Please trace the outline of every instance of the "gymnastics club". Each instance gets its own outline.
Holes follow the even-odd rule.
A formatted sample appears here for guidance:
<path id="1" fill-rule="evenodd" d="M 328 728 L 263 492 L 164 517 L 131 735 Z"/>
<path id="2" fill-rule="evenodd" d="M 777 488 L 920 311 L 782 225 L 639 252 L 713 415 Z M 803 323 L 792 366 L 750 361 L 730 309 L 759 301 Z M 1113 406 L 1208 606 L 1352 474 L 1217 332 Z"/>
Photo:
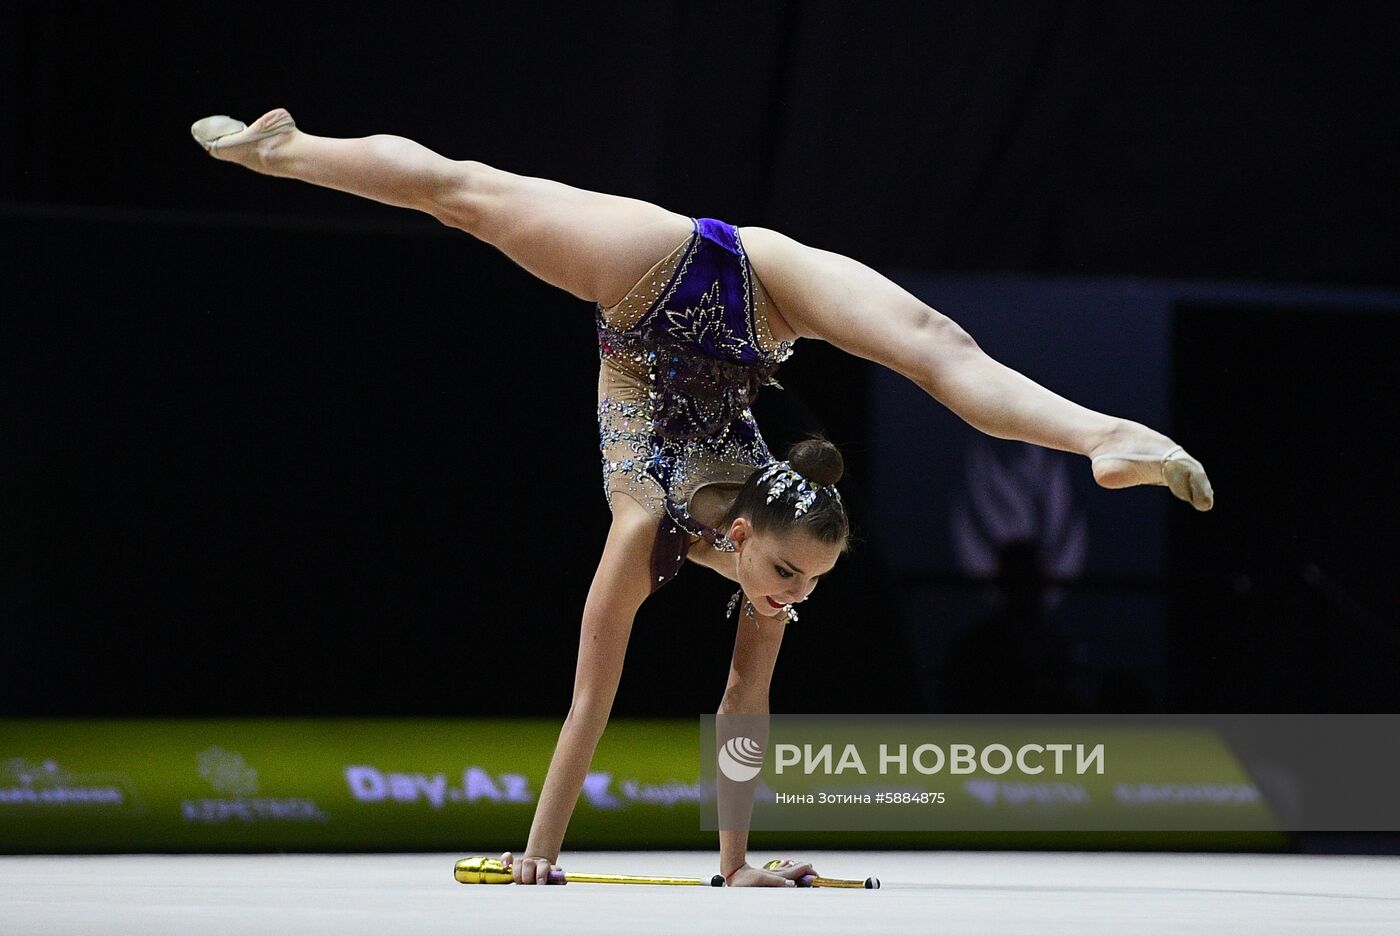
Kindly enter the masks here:
<path id="1" fill-rule="evenodd" d="M 555 869 L 550 872 L 550 882 L 554 884 L 579 883 L 602 883 L 703 886 L 708 883 L 713 886 L 724 886 L 723 875 L 717 875 L 708 882 L 698 878 L 576 873 Z M 454 877 L 458 882 L 466 884 L 510 884 L 513 880 L 511 869 L 505 866 L 501 860 L 484 857 L 470 857 L 457 861 L 454 870 Z"/>
<path id="2" fill-rule="evenodd" d="M 703 886 L 723 887 L 726 883 L 723 875 L 716 874 L 708 882 L 700 878 L 606 874 L 596 874 L 569 872 L 556 869 L 551 871 L 550 879 L 553 884 L 586 883 Z M 463 884 L 512 884 L 512 872 L 498 859 L 483 857 L 471 857 L 459 860 L 454 867 L 454 879 Z M 859 888 L 874 889 L 880 886 L 878 879 L 868 877 L 865 881 L 843 880 L 806 875 L 796 882 L 798 886 Z M 782 863 L 774 859 L 764 867 L 771 870 Z"/>
<path id="3" fill-rule="evenodd" d="M 880 879 L 873 877 L 868 877 L 864 881 L 828 878 L 808 874 L 797 880 L 797 887 L 820 887 L 880 889 Z M 775 859 L 765 862 L 764 869 L 772 871 L 779 869 L 784 862 L 780 859 Z"/>

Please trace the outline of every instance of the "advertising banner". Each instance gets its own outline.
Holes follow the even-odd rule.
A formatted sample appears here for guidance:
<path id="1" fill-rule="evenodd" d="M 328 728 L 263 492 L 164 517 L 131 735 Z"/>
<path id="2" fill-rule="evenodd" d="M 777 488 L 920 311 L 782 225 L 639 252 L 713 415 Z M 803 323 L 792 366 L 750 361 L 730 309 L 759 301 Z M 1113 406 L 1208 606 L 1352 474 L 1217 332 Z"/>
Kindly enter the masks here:
<path id="1" fill-rule="evenodd" d="M 523 848 L 560 727 L 559 721 L 518 719 L 300 719 L 94 720 L 0 720 L 0 852 L 456 851 L 476 855 Z M 618 720 L 610 723 L 599 745 L 569 826 L 566 849 L 647 848 L 715 849 L 714 717 L 698 727 L 695 720 Z M 1009 831 L 1016 823 L 976 827 L 897 821 L 875 824 L 837 820 L 773 825 L 750 836 L 751 848 L 1070 847 L 1280 847 L 1287 842 L 1270 820 L 1272 807 L 1259 798 L 1241 809 L 1260 818 L 1247 832 L 1214 835 L 1125 832 L 1090 823 L 1083 832 Z M 1249 787 L 1253 780 L 1209 732 L 1202 738 L 1163 733 L 1137 772 L 1153 783 L 1211 781 Z M 956 796 L 1006 805 L 1050 795 L 984 776 L 981 787 L 956 787 Z M 1054 796 L 1075 809 L 1077 779 L 1057 778 Z M 1082 796 L 1099 795 L 1091 783 Z"/>
<path id="2" fill-rule="evenodd" d="M 258 720 L 106 721 L 48 720 L 0 721 L 0 850 L 11 853 L 60 851 L 452 850 L 481 851 L 522 849 L 561 723 L 541 720 Z M 600 744 L 569 829 L 569 842 L 589 847 L 634 847 L 638 841 L 668 847 L 711 845 L 715 837 L 699 830 L 695 722 L 614 721 Z"/>

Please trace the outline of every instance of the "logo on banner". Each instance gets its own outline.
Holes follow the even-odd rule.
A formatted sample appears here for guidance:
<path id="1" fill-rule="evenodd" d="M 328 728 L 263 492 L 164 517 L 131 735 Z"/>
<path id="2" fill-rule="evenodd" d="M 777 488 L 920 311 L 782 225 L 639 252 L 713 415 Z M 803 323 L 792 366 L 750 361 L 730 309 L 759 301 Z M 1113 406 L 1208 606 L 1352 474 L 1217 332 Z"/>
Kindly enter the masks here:
<path id="1" fill-rule="evenodd" d="M 987 807 L 1003 805 L 1019 808 L 1042 808 L 1064 806 L 1088 806 L 1092 798 L 1085 787 L 1078 784 L 1009 782 L 993 780 L 970 780 L 964 783 L 964 790 L 976 801 Z"/>
<path id="2" fill-rule="evenodd" d="M 199 754 L 199 772 L 216 791 L 237 796 L 251 795 L 257 793 L 257 772 L 246 765 L 241 755 L 224 751 L 220 748 L 214 747 Z"/>
<path id="3" fill-rule="evenodd" d="M 371 765 L 353 765 L 345 767 L 344 774 L 350 794 L 360 802 L 395 802 L 404 804 L 425 803 L 436 810 L 449 803 L 532 803 L 534 796 L 524 775 L 510 773 L 494 775 L 479 767 L 469 766 L 464 770 L 459 783 L 452 784 L 445 773 L 415 773 L 382 770 Z"/>
<path id="4" fill-rule="evenodd" d="M 183 800 L 181 809 L 186 823 L 216 824 L 234 821 L 246 823 L 271 822 L 323 822 L 328 818 L 314 800 L 303 798 L 278 798 L 256 797 L 259 787 L 257 771 L 245 763 L 243 755 L 214 746 L 198 754 L 198 772 L 215 792 L 228 794 L 224 797 Z"/>
<path id="5" fill-rule="evenodd" d="M 129 785 L 123 778 L 104 775 L 74 775 L 63 769 L 56 761 L 48 760 L 35 764 L 21 758 L 7 760 L 0 768 L 0 806 L 12 805 L 91 806 L 124 807 L 130 805 L 125 787 Z"/>
<path id="6" fill-rule="evenodd" d="M 528 804 L 536 801 L 536 795 L 525 775 L 516 773 L 492 773 L 479 766 L 466 766 L 459 779 L 440 772 L 429 773 L 385 770 L 372 765 L 348 765 L 343 771 L 349 792 L 358 802 L 425 805 L 435 810 L 457 806 L 483 804 Z M 700 803 L 706 796 L 708 787 L 704 783 L 678 780 L 646 782 L 628 778 L 617 780 L 608 771 L 591 771 L 585 776 L 580 795 L 580 803 L 599 810 L 622 810 L 634 804 L 669 807 Z"/>
<path id="7" fill-rule="evenodd" d="M 1086 565 L 1088 541 L 1086 517 L 1074 502 L 1067 458 L 1036 446 L 1006 446 L 980 441 L 971 447 L 966 461 L 966 488 L 955 498 L 951 512 L 951 533 L 960 569 L 971 576 L 986 578 L 1009 574 L 1007 548 L 1017 543 L 1033 548 L 1036 569 L 1047 580 L 1074 579 L 1081 575 Z M 1059 604 L 1060 590 L 1047 587 L 1041 597 L 1047 608 Z"/>

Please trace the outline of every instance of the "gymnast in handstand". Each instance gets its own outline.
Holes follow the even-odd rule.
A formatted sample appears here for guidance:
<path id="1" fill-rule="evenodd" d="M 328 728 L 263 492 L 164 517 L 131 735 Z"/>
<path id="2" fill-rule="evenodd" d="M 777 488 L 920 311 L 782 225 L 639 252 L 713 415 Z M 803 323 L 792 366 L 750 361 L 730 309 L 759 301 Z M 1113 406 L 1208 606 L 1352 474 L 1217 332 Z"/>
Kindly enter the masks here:
<path id="1" fill-rule="evenodd" d="M 836 487 L 843 470 L 840 453 L 826 440 L 806 440 L 775 460 L 759 432 L 749 405 L 799 339 L 820 339 L 907 377 L 982 433 L 1087 456 L 1096 482 L 1106 488 L 1161 484 L 1200 511 L 1211 509 L 1214 494 L 1202 466 L 1172 440 L 1141 424 L 1092 411 L 1057 395 L 989 357 L 958 325 L 877 272 L 845 256 L 804 245 L 776 231 L 681 215 L 641 200 L 596 193 L 463 160 L 451 160 L 401 136 L 331 139 L 301 132 L 286 110 L 276 108 L 249 125 L 225 116 L 207 117 L 192 126 L 193 137 L 214 156 L 267 175 L 301 180 L 429 214 L 492 245 L 537 277 L 594 305 L 601 363 L 598 410 L 605 490 L 613 519 L 584 607 L 573 695 L 539 799 L 523 858 L 502 855 L 518 883 L 547 883 L 616 693 L 634 616 L 644 600 L 689 561 L 708 567 L 739 585 L 729 610 L 739 620 L 730 672 L 718 711 L 722 714 L 767 713 L 770 680 L 786 625 L 847 547 L 849 523 Z M 734 886 L 782 886 L 814 872 L 810 864 L 787 861 L 771 872 L 748 864 L 746 832 L 722 831 L 719 869 Z"/>

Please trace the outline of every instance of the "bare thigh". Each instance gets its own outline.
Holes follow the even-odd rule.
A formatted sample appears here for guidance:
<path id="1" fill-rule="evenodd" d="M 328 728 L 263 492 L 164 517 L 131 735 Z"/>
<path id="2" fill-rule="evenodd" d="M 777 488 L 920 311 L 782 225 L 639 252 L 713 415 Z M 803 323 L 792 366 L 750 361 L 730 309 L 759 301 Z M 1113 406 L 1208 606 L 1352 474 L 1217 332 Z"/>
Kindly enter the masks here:
<path id="1" fill-rule="evenodd" d="M 443 197 L 442 219 L 495 246 L 531 274 L 582 299 L 608 306 L 615 304 L 656 264 L 684 241 L 692 231 L 692 219 L 638 199 L 593 192 L 544 179 L 518 175 L 476 163 L 458 163 L 462 182 Z"/>
<path id="2" fill-rule="evenodd" d="M 783 234 L 768 229 L 744 227 L 741 233 L 751 264 L 787 325 L 799 336 L 824 340 L 860 357 L 880 363 L 914 380 L 927 372 L 930 342 L 966 338 L 953 322 L 875 270 L 845 255 L 806 246 Z"/>

